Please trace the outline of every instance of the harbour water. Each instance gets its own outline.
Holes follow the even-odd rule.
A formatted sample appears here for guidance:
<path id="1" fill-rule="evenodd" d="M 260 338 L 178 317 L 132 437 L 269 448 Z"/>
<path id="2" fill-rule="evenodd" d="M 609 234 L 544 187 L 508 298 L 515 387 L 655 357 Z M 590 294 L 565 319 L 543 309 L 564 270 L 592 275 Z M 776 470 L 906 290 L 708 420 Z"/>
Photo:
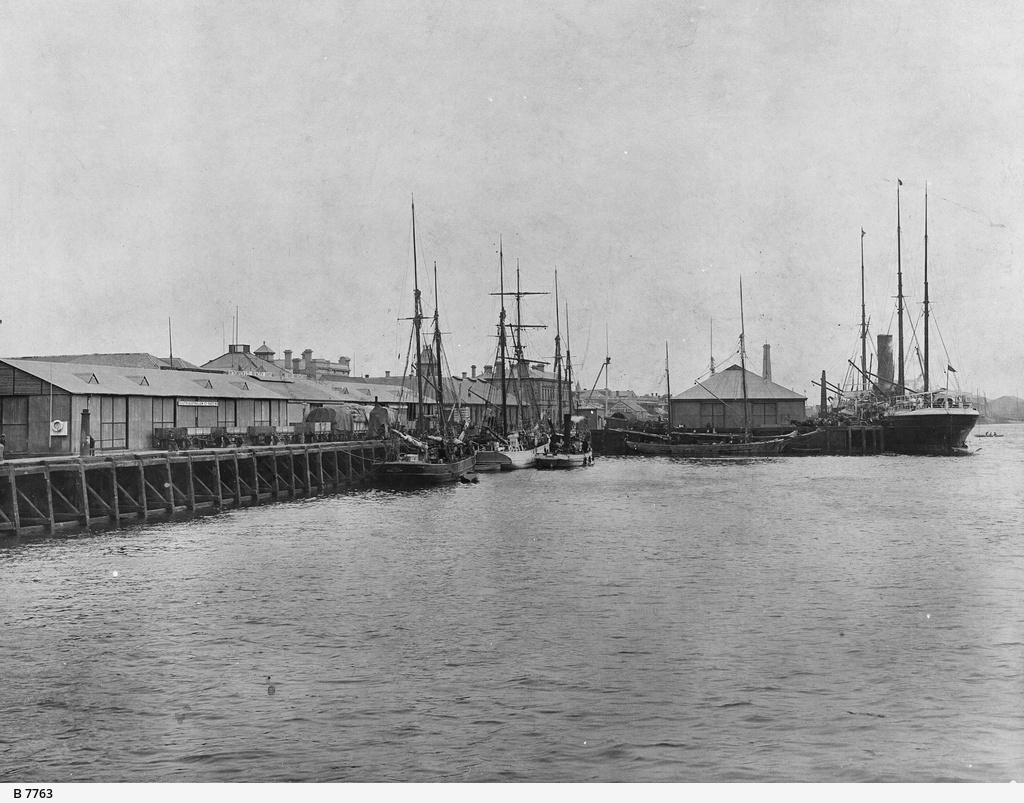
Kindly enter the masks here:
<path id="1" fill-rule="evenodd" d="M 667 458 L 598 458 L 595 467 L 559 473 L 530 471 L 482 475 L 479 483 L 413 492 L 362 491 L 172 523 L 8 544 L 0 550 L 0 782 L 109 781 L 1009 781 L 1024 777 L 1024 428 L 984 425 L 1006 437 L 969 440 L 979 453 L 966 458 L 822 457 L 696 463 Z"/>

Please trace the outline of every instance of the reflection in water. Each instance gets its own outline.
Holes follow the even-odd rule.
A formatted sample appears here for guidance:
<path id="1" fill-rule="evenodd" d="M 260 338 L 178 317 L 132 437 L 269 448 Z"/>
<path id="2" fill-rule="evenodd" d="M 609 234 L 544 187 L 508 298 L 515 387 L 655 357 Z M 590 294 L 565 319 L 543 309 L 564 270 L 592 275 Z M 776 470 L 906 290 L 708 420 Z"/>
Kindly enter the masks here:
<path id="1" fill-rule="evenodd" d="M 603 458 L 591 469 L 562 473 L 524 471 L 483 476 L 480 483 L 414 491 L 374 490 L 241 511 L 186 522 L 15 544 L 0 551 L 3 695 L 0 781 L 580 780 L 669 781 L 788 780 L 1007 780 L 1020 777 L 1024 761 L 1020 698 L 1024 657 L 1023 550 L 1020 540 L 1023 428 L 1007 427 L 971 459 L 880 457 L 699 461 L 656 458 Z"/>

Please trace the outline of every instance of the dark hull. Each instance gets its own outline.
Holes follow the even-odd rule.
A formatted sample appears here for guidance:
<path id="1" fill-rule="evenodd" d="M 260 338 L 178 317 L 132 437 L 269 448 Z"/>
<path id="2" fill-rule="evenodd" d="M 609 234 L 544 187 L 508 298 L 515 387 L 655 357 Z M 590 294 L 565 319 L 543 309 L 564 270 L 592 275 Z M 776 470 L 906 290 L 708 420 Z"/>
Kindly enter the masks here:
<path id="1" fill-rule="evenodd" d="M 967 409 L 926 409 L 919 411 L 897 411 L 882 419 L 886 450 L 901 454 L 956 454 L 966 451 L 966 438 L 977 423 L 978 412 Z"/>
<path id="2" fill-rule="evenodd" d="M 389 461 L 380 465 L 377 476 L 379 481 L 392 485 L 433 485 L 457 481 L 474 470 L 475 458 L 473 455 L 448 463 L 437 463 L 397 461 Z"/>
<path id="3" fill-rule="evenodd" d="M 585 466 L 593 464 L 593 452 L 589 451 L 584 453 L 577 453 L 537 454 L 536 465 L 538 469 L 568 469 Z"/>
<path id="4" fill-rule="evenodd" d="M 791 441 L 789 437 L 759 441 L 739 442 L 724 441 L 701 443 L 667 443 L 626 441 L 637 453 L 648 455 L 666 455 L 678 457 L 701 458 L 747 457 L 779 455 Z"/>

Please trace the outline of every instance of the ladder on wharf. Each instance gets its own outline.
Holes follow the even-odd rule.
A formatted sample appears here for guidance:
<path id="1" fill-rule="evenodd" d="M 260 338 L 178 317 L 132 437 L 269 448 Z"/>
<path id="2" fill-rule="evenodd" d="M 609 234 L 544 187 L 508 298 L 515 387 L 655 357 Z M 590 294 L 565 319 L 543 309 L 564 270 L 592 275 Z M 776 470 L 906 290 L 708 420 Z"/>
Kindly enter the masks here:
<path id="1" fill-rule="evenodd" d="M 385 459 L 385 443 L 376 440 L 207 449 L 203 450 L 123 452 L 99 456 L 69 456 L 11 459 L 0 463 L 0 538 L 99 527 L 108 527 L 251 506 L 325 494 L 357 486 L 370 478 L 375 464 Z"/>

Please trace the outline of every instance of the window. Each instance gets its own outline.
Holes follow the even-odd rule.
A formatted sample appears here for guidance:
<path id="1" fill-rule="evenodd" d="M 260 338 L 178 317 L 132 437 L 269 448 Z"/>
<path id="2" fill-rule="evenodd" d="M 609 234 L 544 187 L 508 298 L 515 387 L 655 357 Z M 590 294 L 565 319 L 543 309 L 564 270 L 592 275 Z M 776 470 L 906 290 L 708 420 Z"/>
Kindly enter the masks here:
<path id="1" fill-rule="evenodd" d="M 257 426 L 271 426 L 270 400 L 254 400 L 254 424 Z"/>
<path id="2" fill-rule="evenodd" d="M 235 427 L 237 424 L 237 401 L 233 399 L 220 399 L 218 406 L 218 420 L 217 425 L 220 427 Z"/>
<path id="3" fill-rule="evenodd" d="M 152 419 L 154 429 L 161 428 L 171 428 L 175 426 L 175 400 L 171 398 L 152 398 Z"/>
<path id="4" fill-rule="evenodd" d="M 755 426 L 769 426 L 777 424 L 777 403 L 755 403 L 752 403 L 752 424 Z"/>
<path id="5" fill-rule="evenodd" d="M 99 437 L 96 441 L 96 447 L 100 449 L 122 449 L 127 448 L 127 397 L 118 397 L 102 396 L 99 398 L 100 404 L 100 416 Z"/>
<path id="6" fill-rule="evenodd" d="M 725 427 L 725 407 L 724 403 L 712 402 L 700 402 L 700 426 L 705 427 L 709 426 L 713 428 Z"/>
<path id="7" fill-rule="evenodd" d="M 5 436 L 7 454 L 28 452 L 28 397 L 24 396 L 6 397 L 0 399 L 0 430 Z"/>

